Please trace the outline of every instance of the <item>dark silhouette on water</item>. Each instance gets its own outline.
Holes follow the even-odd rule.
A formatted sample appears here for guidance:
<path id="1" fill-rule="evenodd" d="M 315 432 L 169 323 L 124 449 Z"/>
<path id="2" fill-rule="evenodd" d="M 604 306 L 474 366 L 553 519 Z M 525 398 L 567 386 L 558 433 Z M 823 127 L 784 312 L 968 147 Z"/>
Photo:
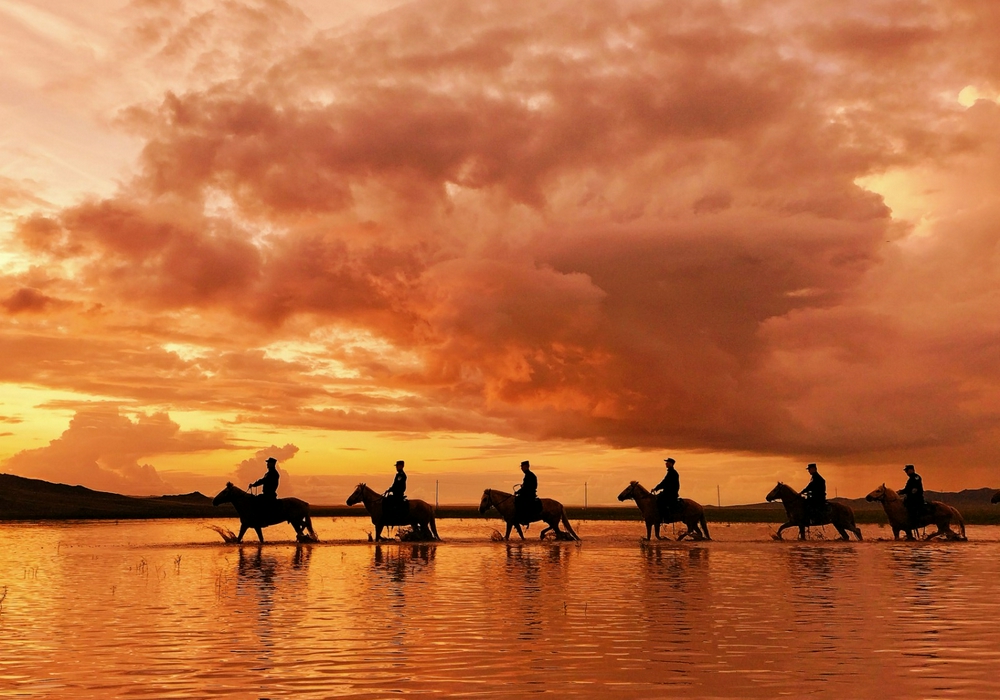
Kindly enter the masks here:
<path id="1" fill-rule="evenodd" d="M 914 530 L 932 525 L 937 526 L 937 531 L 926 536 L 927 540 L 943 536 L 947 539 L 967 540 L 964 521 L 959 511 L 953 507 L 940 501 L 930 501 L 916 521 L 912 520 L 902 498 L 893 490 L 883 484 L 867 495 L 865 500 L 881 503 L 894 535 L 898 541 L 900 532 L 906 532 L 906 540 L 915 540 Z M 961 533 L 954 532 L 951 528 L 951 522 L 957 523 Z"/>
<path id="2" fill-rule="evenodd" d="M 665 518 L 670 517 L 670 511 L 679 505 L 679 492 L 680 486 L 679 475 L 674 466 L 676 461 L 672 458 L 665 459 L 666 473 L 663 479 L 651 489 L 651 493 L 658 494 L 657 503 L 659 511 L 666 522 L 674 522 Z M 657 536 L 659 539 L 659 531 L 657 527 Z M 623 500 L 620 496 L 619 500 Z"/>
<path id="3" fill-rule="evenodd" d="M 860 528 L 856 524 L 853 509 L 843 503 L 833 502 L 828 503 L 828 515 L 819 519 L 819 521 L 810 523 L 806 513 L 806 499 L 788 485 L 780 482 L 765 496 L 767 501 L 781 500 L 786 512 L 787 522 L 780 526 L 773 538 L 777 540 L 782 540 L 781 532 L 790 527 L 799 527 L 799 539 L 806 540 L 806 528 L 812 525 L 820 525 L 831 524 L 835 527 L 843 540 L 849 540 L 849 532 L 853 532 L 858 540 L 863 539 Z"/>
<path id="4" fill-rule="evenodd" d="M 235 542 L 241 542 L 247 530 L 253 528 L 260 542 L 264 541 L 262 528 L 284 522 L 291 524 L 295 530 L 297 540 L 301 542 L 319 541 L 311 523 L 309 504 L 299 499 L 293 498 L 271 499 L 258 498 L 229 483 L 212 501 L 215 506 L 228 502 L 233 504 L 240 518 L 241 526 Z"/>
<path id="5" fill-rule="evenodd" d="M 520 486 L 515 486 L 515 510 L 519 523 L 525 525 L 540 519 L 542 510 L 541 503 L 537 496 L 538 481 L 536 476 L 530 469 L 530 464 L 528 460 L 524 460 L 519 464 L 524 476 Z"/>
<path id="6" fill-rule="evenodd" d="M 906 464 L 903 469 L 908 477 L 903 489 L 897 491 L 898 495 L 902 496 L 908 514 L 908 518 L 911 523 L 919 522 L 927 509 L 927 504 L 925 500 L 922 479 L 915 471 L 915 467 L 911 464 Z"/>
<path id="7" fill-rule="evenodd" d="M 618 496 L 619 501 L 633 499 L 641 512 L 646 526 L 646 540 L 650 539 L 654 527 L 656 539 L 668 539 L 660 536 L 661 523 L 683 522 L 687 529 L 678 535 L 678 541 L 690 535 L 694 539 L 711 539 L 708 529 L 703 506 L 690 499 L 678 499 L 675 506 L 665 514 L 660 510 L 658 497 L 647 490 L 637 481 L 632 481 Z"/>
<path id="8" fill-rule="evenodd" d="M 815 463 L 809 463 L 807 469 L 811 478 L 806 487 L 799 492 L 806 500 L 806 514 L 811 524 L 819 524 L 825 517 L 829 523 L 826 486 L 825 479 L 819 474 Z"/>
<path id="9" fill-rule="evenodd" d="M 396 472 L 393 482 L 389 488 L 384 492 L 383 511 L 386 517 L 390 520 L 404 522 L 408 522 L 408 514 L 409 504 L 405 495 L 407 478 L 404 469 L 404 460 L 398 460 L 395 464 Z"/>
<path id="10" fill-rule="evenodd" d="M 515 527 L 521 539 L 524 539 L 521 519 L 516 509 L 514 494 L 491 489 L 486 489 L 483 494 L 479 508 L 480 514 L 485 514 L 491 507 L 495 508 L 507 525 L 504 540 L 509 540 L 511 530 Z M 537 517 L 532 518 L 529 522 L 542 521 L 548 526 L 540 532 L 540 539 L 544 539 L 547 532 L 554 531 L 556 539 L 563 539 L 580 540 L 568 520 L 563 505 L 554 499 L 542 498 L 540 502 L 541 510 Z M 566 527 L 565 533 L 559 529 L 560 522 Z"/>
<path id="11" fill-rule="evenodd" d="M 266 499 L 273 500 L 277 500 L 277 490 L 280 477 L 276 467 L 277 461 L 274 457 L 269 457 L 266 461 L 267 470 L 264 476 L 249 485 L 248 489 L 252 494 L 252 489 L 261 485 L 262 491 L 260 497 Z"/>
<path id="12" fill-rule="evenodd" d="M 365 484 L 361 482 L 346 501 L 348 506 L 352 506 L 360 502 L 364 504 L 376 530 L 375 537 L 376 542 L 385 540 L 381 534 L 384 527 L 409 525 L 412 529 L 414 536 L 429 540 L 440 540 L 437 530 L 434 509 L 426 502 L 420 499 L 409 499 L 407 512 L 405 518 L 398 518 L 384 508 L 385 496 L 379 494 Z"/>

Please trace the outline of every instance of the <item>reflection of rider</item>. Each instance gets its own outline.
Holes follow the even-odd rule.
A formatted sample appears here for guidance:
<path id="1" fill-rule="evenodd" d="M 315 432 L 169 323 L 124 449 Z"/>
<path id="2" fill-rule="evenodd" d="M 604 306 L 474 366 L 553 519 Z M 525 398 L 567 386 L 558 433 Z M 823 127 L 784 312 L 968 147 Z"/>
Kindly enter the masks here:
<path id="1" fill-rule="evenodd" d="M 799 493 L 806 497 L 806 508 L 809 521 L 815 524 L 819 521 L 824 513 L 826 506 L 826 484 L 825 480 L 817 471 L 817 466 L 814 462 L 807 465 L 807 470 L 811 476 L 811 480 L 804 489 Z"/>
<path id="2" fill-rule="evenodd" d="M 397 517 L 403 517 L 406 503 L 405 496 L 407 476 L 404 471 L 404 461 L 400 460 L 395 463 L 396 473 L 393 483 L 385 493 L 385 504 L 391 514 Z"/>
<path id="3" fill-rule="evenodd" d="M 530 465 L 528 459 L 521 462 L 520 466 L 524 476 L 520 487 L 515 494 L 515 508 L 520 517 L 523 522 L 527 522 L 534 514 L 535 503 L 537 499 L 537 491 L 538 483 L 536 475 L 530 471 Z"/>
<path id="4" fill-rule="evenodd" d="M 679 497 L 679 473 L 674 469 L 675 460 L 668 457 L 665 461 L 667 471 L 661 482 L 654 487 L 651 492 L 655 493 L 659 492 L 657 503 L 658 508 L 662 516 L 666 516 L 678 505 Z"/>
<path id="5" fill-rule="evenodd" d="M 925 506 L 924 493 L 921 477 L 915 471 L 914 465 L 906 465 L 903 471 L 907 474 L 908 479 L 903 489 L 898 492 L 904 499 L 904 504 L 906 507 L 911 526 L 917 527 L 919 523 Z"/>
<path id="6" fill-rule="evenodd" d="M 262 486 L 262 492 L 261 497 L 273 500 L 277 498 L 277 489 L 280 476 L 276 468 L 277 460 L 270 456 L 266 461 L 267 467 L 267 471 L 262 478 L 250 484 L 251 488 L 258 486 Z"/>

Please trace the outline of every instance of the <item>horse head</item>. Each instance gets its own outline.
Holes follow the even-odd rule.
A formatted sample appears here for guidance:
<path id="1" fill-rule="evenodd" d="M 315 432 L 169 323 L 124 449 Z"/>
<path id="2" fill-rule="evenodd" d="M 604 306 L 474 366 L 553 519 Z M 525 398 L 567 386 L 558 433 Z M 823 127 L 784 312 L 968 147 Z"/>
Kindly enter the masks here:
<path id="1" fill-rule="evenodd" d="M 623 501 L 634 498 L 638 482 L 633 480 L 618 496 L 618 501 Z"/>
<path id="2" fill-rule="evenodd" d="M 352 506 L 362 501 L 366 487 L 366 483 L 359 483 L 346 502 L 347 506 Z"/>
<path id="3" fill-rule="evenodd" d="M 479 509 L 480 514 L 485 514 L 488 509 L 492 506 L 492 494 L 490 489 L 484 490 Z"/>
<path id="4" fill-rule="evenodd" d="M 766 499 L 767 502 L 771 502 L 777 499 L 781 498 L 782 491 L 787 488 L 783 483 L 779 481 L 773 489 L 767 494 Z"/>
<path id="5" fill-rule="evenodd" d="M 226 486 L 213 500 L 213 505 L 217 506 L 223 503 L 232 502 L 231 490 L 235 488 L 231 482 L 227 482 Z"/>
<path id="6" fill-rule="evenodd" d="M 882 485 L 874 490 L 866 496 L 866 501 L 872 502 L 877 501 L 884 502 L 886 498 L 887 489 L 884 483 Z"/>

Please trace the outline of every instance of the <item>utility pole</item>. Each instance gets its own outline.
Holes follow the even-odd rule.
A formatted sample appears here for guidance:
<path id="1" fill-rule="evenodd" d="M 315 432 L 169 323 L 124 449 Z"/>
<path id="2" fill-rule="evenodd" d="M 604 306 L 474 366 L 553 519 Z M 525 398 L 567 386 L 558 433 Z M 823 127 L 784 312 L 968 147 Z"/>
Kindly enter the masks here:
<path id="1" fill-rule="evenodd" d="M 585 511 L 588 507 L 588 482 L 585 481 L 585 507 L 584 505 Z"/>
<path id="2" fill-rule="evenodd" d="M 717 498 L 718 506 L 721 507 L 721 490 L 720 485 L 717 485 Z"/>
<path id="3" fill-rule="evenodd" d="M 436 480 L 435 485 L 435 508 L 437 508 L 439 504 L 439 480 Z"/>

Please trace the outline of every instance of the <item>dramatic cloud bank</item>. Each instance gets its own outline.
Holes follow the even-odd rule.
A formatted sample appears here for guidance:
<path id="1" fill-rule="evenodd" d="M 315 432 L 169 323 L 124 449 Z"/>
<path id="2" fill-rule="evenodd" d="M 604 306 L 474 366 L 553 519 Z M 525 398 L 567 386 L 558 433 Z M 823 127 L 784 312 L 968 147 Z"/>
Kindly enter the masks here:
<path id="1" fill-rule="evenodd" d="M 770 2 L 411 2 L 364 20 L 320 31 L 299 8 L 274 0 L 187 11 L 181 3 L 136 3 L 105 71 L 80 80 L 110 105 L 116 87 L 154 75 L 162 88 L 119 105 L 114 124 L 141 144 L 141 153 L 115 192 L 59 208 L 38 206 L 16 220 L 8 249 L 26 263 L 0 276 L 0 313 L 7 316 L 0 381 L 110 398 L 155 410 L 214 412 L 236 424 L 360 431 L 486 433 L 526 440 L 568 440 L 609 446 L 770 455 L 862 465 L 918 460 L 976 471 L 999 458 L 1000 304 L 1000 6 L 961 0 Z M 108 465 L 74 441 L 91 414 L 81 412 L 55 448 L 80 453 L 73 468 L 115 483 L 153 478 L 128 454 Z M 107 435 L 170 431 L 160 412 L 136 423 L 99 410 Z M 38 203 L 29 183 L 0 178 L 0 202 Z M 208 436 L 173 436 L 178 444 L 201 450 Z M 35 453 L 23 452 L 7 464 L 27 471 Z"/>

